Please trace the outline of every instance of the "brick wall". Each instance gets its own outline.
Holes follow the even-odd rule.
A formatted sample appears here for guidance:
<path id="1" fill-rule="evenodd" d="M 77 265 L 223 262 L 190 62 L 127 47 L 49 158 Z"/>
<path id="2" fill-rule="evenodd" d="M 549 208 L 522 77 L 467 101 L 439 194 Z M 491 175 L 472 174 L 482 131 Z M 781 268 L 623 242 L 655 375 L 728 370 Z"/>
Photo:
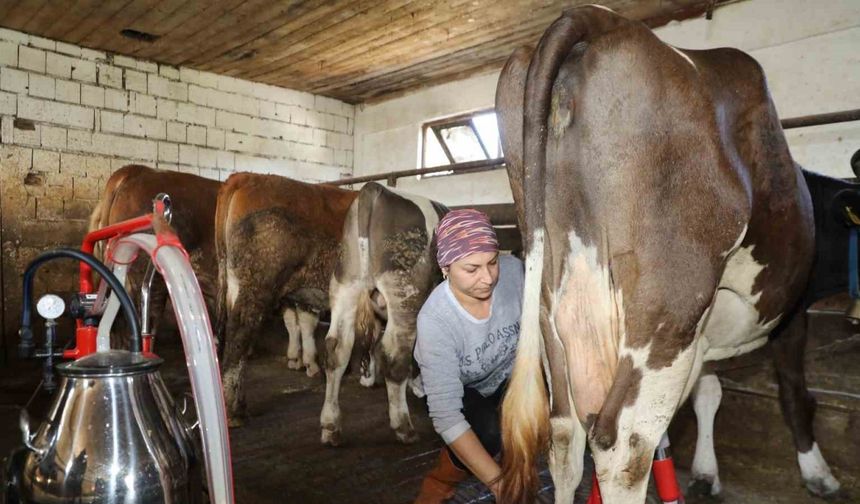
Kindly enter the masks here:
<path id="1" fill-rule="evenodd" d="M 223 180 L 235 171 L 272 173 L 309 181 L 332 180 L 352 174 L 354 106 L 336 100 L 292 90 L 100 52 L 0 28 L 0 229 L 2 303 L 4 347 L 14 343 L 20 316 L 20 279 L 25 265 L 38 253 L 53 246 L 78 244 L 85 231 L 87 218 L 111 172 L 132 162 Z M 71 265 L 60 263 L 39 274 L 37 294 L 49 285 L 54 290 L 71 290 L 75 288 Z"/>

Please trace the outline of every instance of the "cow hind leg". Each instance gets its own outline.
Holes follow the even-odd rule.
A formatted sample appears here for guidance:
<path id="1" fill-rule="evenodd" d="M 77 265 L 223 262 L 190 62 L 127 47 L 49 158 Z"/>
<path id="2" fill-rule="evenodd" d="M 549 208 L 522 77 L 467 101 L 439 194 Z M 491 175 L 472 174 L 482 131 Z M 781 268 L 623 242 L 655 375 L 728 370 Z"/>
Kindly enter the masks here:
<path id="1" fill-rule="evenodd" d="M 252 350 L 253 336 L 258 333 L 264 316 L 268 309 L 263 300 L 255 299 L 251 296 L 244 296 L 240 293 L 238 301 L 228 315 L 227 330 L 227 338 L 224 344 L 224 359 L 222 365 L 222 379 L 229 427 L 238 427 L 243 425 L 246 412 L 246 406 L 244 386 L 246 366 L 248 358 Z"/>
<path id="2" fill-rule="evenodd" d="M 301 330 L 302 350 L 302 362 L 306 369 L 306 373 L 308 377 L 313 377 L 320 373 L 319 367 L 317 363 L 317 356 L 315 339 L 314 337 L 319 318 L 315 312 L 298 309 L 298 322 Z"/>
<path id="3" fill-rule="evenodd" d="M 567 379 L 551 380 L 550 442 L 549 465 L 555 488 L 555 502 L 560 503 L 573 503 L 575 491 L 582 479 L 583 467 L 583 458 L 587 441 L 586 433 L 574 410 Z M 546 375 L 562 377 L 566 374 L 567 365 L 564 353 L 564 347 L 559 338 L 555 337 L 550 341 L 545 341 Z M 544 334 L 555 334 L 555 330 L 545 316 L 540 318 Z"/>
<path id="4" fill-rule="evenodd" d="M 656 370 L 647 368 L 647 351 L 622 348 L 618 371 L 608 396 L 590 432 L 590 444 L 595 462 L 595 468 L 604 502 L 641 502 L 645 500 L 651 465 L 655 451 L 675 411 L 680 404 L 690 379 L 696 352 L 695 345 L 689 345 L 667 366 Z"/>
<path id="5" fill-rule="evenodd" d="M 416 314 L 399 312 L 391 309 L 389 304 L 389 318 L 381 340 L 382 350 L 381 355 L 383 375 L 385 379 L 388 398 L 390 426 L 395 432 L 397 439 L 404 444 L 411 444 L 419 439 L 413 427 L 406 399 L 406 392 L 411 374 L 412 352 L 416 334 Z"/>
<path id="6" fill-rule="evenodd" d="M 794 316 L 781 333 L 773 339 L 773 355 L 779 386 L 780 403 L 783 415 L 792 432 L 798 455 L 798 462 L 806 488 L 814 495 L 823 496 L 832 496 L 838 492 L 840 484 L 833 476 L 827 463 L 821 453 L 813 433 L 813 422 L 816 402 L 807 389 L 804 370 L 804 358 L 807 336 L 807 318 L 805 312 L 801 311 Z"/>
<path id="7" fill-rule="evenodd" d="M 295 307 L 289 306 L 283 310 L 283 319 L 287 333 L 288 338 L 287 365 L 289 369 L 295 370 L 300 369 L 302 364 L 301 359 L 301 336 L 298 319 L 298 315 Z"/>
<path id="8" fill-rule="evenodd" d="M 342 422 L 339 406 L 339 393 L 341 381 L 344 373 L 349 362 L 355 339 L 355 330 L 356 304 L 362 290 L 361 286 L 356 283 L 348 284 L 342 284 L 332 281 L 331 296 L 332 302 L 330 327 L 325 339 L 325 361 L 326 389 L 324 403 L 320 418 L 321 430 L 321 441 L 324 445 L 337 446 L 341 444 Z"/>
<path id="9" fill-rule="evenodd" d="M 697 442 L 691 470 L 691 479 L 689 485 L 692 494 L 707 496 L 711 495 L 716 496 L 722 491 L 718 471 L 718 466 L 714 448 L 714 420 L 722 398 L 722 390 L 719 380 L 715 374 L 703 374 L 697 381 L 693 391 L 693 406 L 697 420 Z"/>

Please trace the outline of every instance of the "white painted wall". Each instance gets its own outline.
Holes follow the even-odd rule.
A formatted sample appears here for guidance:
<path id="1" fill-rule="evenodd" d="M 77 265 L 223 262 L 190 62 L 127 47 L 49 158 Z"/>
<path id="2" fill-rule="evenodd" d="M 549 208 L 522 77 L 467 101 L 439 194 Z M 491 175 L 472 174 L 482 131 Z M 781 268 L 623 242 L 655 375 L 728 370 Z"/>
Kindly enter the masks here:
<path id="1" fill-rule="evenodd" d="M 655 31 L 662 39 L 677 46 L 694 49 L 733 46 L 750 53 L 764 67 L 780 118 L 860 108 L 860 0 L 748 0 L 717 8 L 711 21 L 702 18 L 673 23 Z M 427 121 L 493 106 L 498 71 L 493 73 L 432 87 L 381 103 L 356 107 L 354 174 L 363 175 L 418 167 L 421 124 Z M 860 122 L 790 130 L 786 132 L 794 158 L 808 169 L 840 177 L 853 176 L 849 166 L 850 155 L 860 147 Z M 507 178 L 502 171 L 418 180 L 401 178 L 397 187 L 433 198 L 450 205 L 511 202 Z"/>

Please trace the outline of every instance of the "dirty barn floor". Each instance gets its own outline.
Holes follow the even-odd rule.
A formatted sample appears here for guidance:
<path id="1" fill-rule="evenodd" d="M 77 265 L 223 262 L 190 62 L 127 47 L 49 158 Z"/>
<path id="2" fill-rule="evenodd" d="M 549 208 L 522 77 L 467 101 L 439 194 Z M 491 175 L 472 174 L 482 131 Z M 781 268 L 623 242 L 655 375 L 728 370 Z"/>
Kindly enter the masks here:
<path id="1" fill-rule="evenodd" d="M 409 403 L 420 441 L 407 447 L 398 443 L 388 426 L 385 387 L 361 388 L 354 373 L 346 376 L 341 395 L 345 444 L 337 448 L 322 447 L 319 442 L 319 415 L 324 393 L 323 377 L 308 378 L 302 373 L 288 370 L 280 356 L 285 354 L 285 341 L 278 326 L 271 325 L 249 368 L 248 399 L 250 417 L 243 428 L 231 430 L 237 502 L 262 504 L 290 502 L 305 503 L 364 503 L 397 504 L 412 502 L 423 475 L 434 463 L 440 444 L 432 429 L 423 402 L 409 394 Z M 801 486 L 789 432 L 781 420 L 766 349 L 757 356 L 725 366 L 723 406 L 718 414 L 716 444 L 724 490 L 723 503 L 816 503 Z M 853 329 L 835 317 L 813 317 L 816 336 L 810 344 L 808 360 L 811 387 L 832 390 L 834 378 L 846 385 L 845 395 L 819 394 L 820 406 L 816 425 L 822 449 L 844 487 L 840 502 L 860 502 L 860 398 L 860 342 Z M 34 362 L 0 368 L 0 452 L 5 454 L 21 441 L 17 426 L 17 407 L 26 402 L 38 380 L 38 368 Z M 695 421 L 689 406 L 683 407 L 670 430 L 683 484 L 691 459 L 695 437 Z M 163 338 L 158 349 L 168 362 L 164 376 L 171 388 L 180 389 L 186 384 L 177 338 Z M 478 484 L 463 483 L 455 502 L 493 502 Z M 40 397 L 31 408 L 35 422 L 48 400 Z M 552 491 L 547 475 L 542 500 L 550 501 Z M 689 495 L 687 503 L 716 501 Z"/>

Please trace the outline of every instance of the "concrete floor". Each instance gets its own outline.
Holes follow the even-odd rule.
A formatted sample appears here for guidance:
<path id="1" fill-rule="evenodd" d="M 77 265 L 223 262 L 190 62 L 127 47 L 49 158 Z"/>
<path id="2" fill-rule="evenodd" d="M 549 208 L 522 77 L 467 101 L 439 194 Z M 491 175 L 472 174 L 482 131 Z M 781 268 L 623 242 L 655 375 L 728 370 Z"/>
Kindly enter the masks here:
<path id="1" fill-rule="evenodd" d="M 319 444 L 319 416 L 325 384 L 322 377 L 308 378 L 302 373 L 288 370 L 282 359 L 287 345 L 278 326 L 271 325 L 251 364 L 247 389 L 250 418 L 242 428 L 230 431 L 238 503 L 330 503 L 337 502 L 393 504 L 410 503 L 416 494 L 423 474 L 433 465 L 441 444 L 432 429 L 423 401 L 409 395 L 409 402 L 420 441 L 407 447 L 398 443 L 388 425 L 385 387 L 361 388 L 354 373 L 345 378 L 340 402 L 344 417 L 344 446 L 330 449 Z M 767 348 L 723 365 L 724 396 L 716 427 L 716 445 L 726 503 L 815 503 L 802 486 L 789 431 L 781 420 Z M 820 446 L 844 487 L 839 502 L 860 502 L 860 335 L 839 317 L 817 316 L 812 318 L 813 335 L 807 355 L 809 382 L 820 402 L 816 426 Z M 21 441 L 17 426 L 18 407 L 26 402 L 38 381 L 38 364 L 20 363 L 0 369 L 0 438 L 0 453 L 6 453 Z M 683 489 L 695 442 L 695 420 L 688 405 L 680 410 L 670 431 Z M 171 389 L 180 390 L 188 385 L 177 338 L 162 338 L 158 350 L 167 361 L 163 374 Z M 465 481 L 460 488 L 454 502 L 492 502 L 492 498 L 477 481 Z M 34 423 L 46 406 L 48 397 L 39 397 L 31 408 Z M 551 502 L 552 486 L 546 471 L 541 501 Z M 687 503 L 718 501 L 690 495 Z M 588 490 L 582 487 L 579 502 Z"/>

